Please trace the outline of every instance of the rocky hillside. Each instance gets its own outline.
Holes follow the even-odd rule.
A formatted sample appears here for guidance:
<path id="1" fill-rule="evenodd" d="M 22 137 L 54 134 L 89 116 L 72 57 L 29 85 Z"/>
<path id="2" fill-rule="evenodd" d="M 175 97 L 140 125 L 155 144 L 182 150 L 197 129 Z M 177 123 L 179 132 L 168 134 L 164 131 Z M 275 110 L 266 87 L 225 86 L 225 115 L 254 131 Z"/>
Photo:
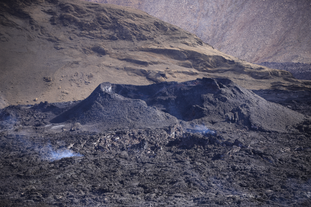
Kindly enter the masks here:
<path id="1" fill-rule="evenodd" d="M 159 0 L 87 0 L 94 2 L 116 4 L 140 9 L 156 17 L 180 27 L 197 35 L 205 42 L 209 43 L 215 48 L 223 52 L 253 63 L 268 62 L 296 62 L 311 63 L 311 44 L 310 40 L 311 32 L 311 2 L 308 0 L 269 1 L 227 0 L 222 1 L 204 0 L 188 0 L 184 1 L 176 0 L 169 1 Z"/>

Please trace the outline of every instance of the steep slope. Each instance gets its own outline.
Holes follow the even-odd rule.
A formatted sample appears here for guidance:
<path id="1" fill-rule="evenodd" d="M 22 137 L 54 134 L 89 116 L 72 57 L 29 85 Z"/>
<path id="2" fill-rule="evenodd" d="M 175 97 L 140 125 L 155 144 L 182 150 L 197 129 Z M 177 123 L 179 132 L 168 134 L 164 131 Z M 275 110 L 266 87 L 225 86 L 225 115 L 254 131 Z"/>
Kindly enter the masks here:
<path id="1" fill-rule="evenodd" d="M 158 128 L 175 124 L 178 124 L 177 119 L 169 115 L 154 108 L 148 106 L 143 100 L 126 98 L 111 91 L 112 87 L 110 83 L 102 83 L 94 90 L 90 96 L 81 102 L 52 120 L 53 123 L 72 122 L 78 122 L 82 124 L 98 124 L 101 129 L 117 128 L 121 129 L 126 128 Z"/>
<path id="2" fill-rule="evenodd" d="M 223 53 L 202 42 L 198 37 L 175 26 L 155 18 L 141 11 L 114 5 L 102 4 L 103 5 L 82 1 L 57 0 L 43 1 L 18 0 L 10 1 L 0 1 L 0 29 L 1 33 L 0 54 L 1 75 L 0 80 L 0 96 L 4 104 L 27 104 L 42 101 L 54 102 L 80 100 L 88 96 L 100 83 L 105 82 L 140 85 L 166 81 L 185 81 L 203 77 L 228 77 L 240 86 L 253 90 L 266 89 L 299 89 L 304 90 L 309 87 L 308 82 L 297 81 L 287 71 L 274 70 L 248 63 Z"/>
<path id="3" fill-rule="evenodd" d="M 270 62 L 298 62 L 311 63 L 311 44 L 310 40 L 311 32 L 311 5 L 309 0 L 269 1 L 227 0 L 223 1 L 201 0 L 188 0 L 184 1 L 174 0 L 170 1 L 158 0 L 87 0 L 94 2 L 116 4 L 140 9 L 156 17 L 173 24 L 177 25 L 186 30 L 196 34 L 205 42 L 207 42 L 219 50 L 223 52 L 253 63 Z"/>

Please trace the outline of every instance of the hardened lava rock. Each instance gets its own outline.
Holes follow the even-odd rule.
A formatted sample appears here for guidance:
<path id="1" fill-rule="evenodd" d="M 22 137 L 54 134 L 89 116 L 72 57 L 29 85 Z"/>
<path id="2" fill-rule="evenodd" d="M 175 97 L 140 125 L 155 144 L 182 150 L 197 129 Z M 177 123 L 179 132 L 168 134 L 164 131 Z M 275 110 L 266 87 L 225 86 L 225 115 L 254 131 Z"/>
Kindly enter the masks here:
<path id="1" fill-rule="evenodd" d="M 56 123 L 67 122 L 78 122 L 82 124 L 93 123 L 101 123 L 103 127 L 109 128 L 128 127 L 132 128 L 147 127 L 159 127 L 168 126 L 177 123 L 177 119 L 184 121 L 192 121 L 199 124 L 212 125 L 219 127 L 223 126 L 224 122 L 233 124 L 253 130 L 270 131 L 280 131 L 285 132 L 287 128 L 304 121 L 305 117 L 301 114 L 275 103 L 270 102 L 252 92 L 237 85 L 228 79 L 222 78 L 215 79 L 209 78 L 205 78 L 181 83 L 173 82 L 168 82 L 143 86 L 104 83 L 97 87 L 89 97 L 51 121 Z"/>
<path id="2" fill-rule="evenodd" d="M 277 104 L 269 102 L 251 92 L 236 85 L 227 79 L 200 79 L 182 83 L 171 82 L 144 86 L 123 85 L 104 83 L 97 87 L 89 97 L 82 101 L 61 103 L 42 103 L 32 106 L 10 106 L 0 110 L 0 206 L 164 206 L 201 206 L 205 205 L 220 206 L 310 206 L 311 182 L 311 167 L 310 120 L 306 116 Z"/>

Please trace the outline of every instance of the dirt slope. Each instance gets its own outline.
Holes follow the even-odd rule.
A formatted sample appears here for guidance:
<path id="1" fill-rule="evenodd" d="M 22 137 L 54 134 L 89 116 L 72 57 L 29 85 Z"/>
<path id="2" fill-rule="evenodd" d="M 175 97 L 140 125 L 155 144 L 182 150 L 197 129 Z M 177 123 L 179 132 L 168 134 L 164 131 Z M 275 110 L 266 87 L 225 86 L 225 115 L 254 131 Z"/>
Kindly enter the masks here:
<path id="1" fill-rule="evenodd" d="M 43 1 L 13 0 L 15 1 L 0 1 L 0 29 L 1 33 L 0 54 L 1 75 L 0 80 L 0 94 L 2 106 L 9 104 L 26 104 L 43 101 L 54 102 L 80 100 L 88 96 L 100 83 L 105 82 L 140 85 L 166 81 L 184 81 L 204 77 L 228 77 L 239 85 L 248 89 L 298 89 L 305 90 L 309 83 L 296 80 L 287 71 L 274 70 L 248 63 L 223 53 L 202 42 L 198 37 L 175 26 L 155 18 L 141 11 L 108 4 L 98 4 L 82 1 L 55 0 Z"/>
<path id="2" fill-rule="evenodd" d="M 199 36 L 205 42 L 209 43 L 217 49 L 223 52 L 253 63 L 268 62 L 298 62 L 311 63 L 311 42 L 309 37 L 311 36 L 311 3 L 309 0 L 267 1 L 227 0 L 223 1 L 203 0 L 185 0 L 187 1 L 174 0 L 170 1 L 158 0 L 87 0 L 92 2 L 109 3 L 116 4 L 140 9 L 160 19 L 178 26 Z"/>

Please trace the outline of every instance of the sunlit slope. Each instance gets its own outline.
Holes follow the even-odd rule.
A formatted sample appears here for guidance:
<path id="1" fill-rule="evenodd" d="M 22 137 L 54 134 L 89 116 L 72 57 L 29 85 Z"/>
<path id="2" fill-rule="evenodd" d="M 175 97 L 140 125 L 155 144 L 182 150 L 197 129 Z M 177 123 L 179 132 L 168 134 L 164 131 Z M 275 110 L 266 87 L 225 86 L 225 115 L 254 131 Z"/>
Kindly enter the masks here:
<path id="1" fill-rule="evenodd" d="M 159 0 L 87 0 L 92 2 L 107 3 L 122 5 L 140 9 L 156 17 L 180 27 L 197 35 L 204 41 L 212 45 L 217 49 L 223 52 L 253 63 L 270 62 L 298 62 L 311 63 L 311 43 L 310 39 L 311 33 L 311 2 L 307 0 L 270 1 L 226 0 L 222 1 L 206 0 L 185 0 L 187 1 L 174 0 L 169 1 Z"/>

